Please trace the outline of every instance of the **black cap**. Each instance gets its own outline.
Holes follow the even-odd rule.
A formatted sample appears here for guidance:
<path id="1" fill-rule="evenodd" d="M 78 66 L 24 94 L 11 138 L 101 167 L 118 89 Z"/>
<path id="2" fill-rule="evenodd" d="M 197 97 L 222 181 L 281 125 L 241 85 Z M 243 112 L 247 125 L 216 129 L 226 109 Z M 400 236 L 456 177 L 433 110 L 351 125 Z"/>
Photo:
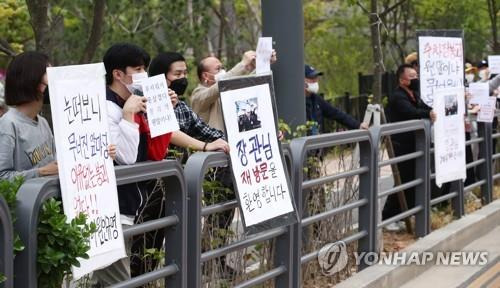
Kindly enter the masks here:
<path id="1" fill-rule="evenodd" d="M 488 63 L 487 60 L 482 60 L 478 63 L 477 68 L 479 69 L 484 67 L 488 67 Z"/>
<path id="2" fill-rule="evenodd" d="M 318 76 L 323 75 L 323 72 L 318 71 L 313 67 L 309 65 L 306 64 L 305 67 L 305 77 L 308 78 L 314 78 Z"/>

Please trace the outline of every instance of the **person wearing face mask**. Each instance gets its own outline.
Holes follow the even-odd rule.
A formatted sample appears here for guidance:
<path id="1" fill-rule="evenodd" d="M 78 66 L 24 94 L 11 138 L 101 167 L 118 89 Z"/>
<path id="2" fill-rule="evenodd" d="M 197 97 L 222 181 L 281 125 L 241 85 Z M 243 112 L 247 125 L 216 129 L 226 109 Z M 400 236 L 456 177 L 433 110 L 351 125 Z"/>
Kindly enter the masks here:
<path id="1" fill-rule="evenodd" d="M 436 116 L 434 111 L 421 100 L 419 93 L 419 80 L 417 77 L 417 71 L 409 64 L 404 64 L 398 67 L 396 74 L 398 81 L 398 86 L 389 98 L 386 113 L 389 122 L 395 122 L 419 119 L 430 119 L 435 122 Z M 412 132 L 396 134 L 391 136 L 392 143 L 396 157 L 415 152 L 415 134 Z M 402 183 L 406 183 L 415 179 L 415 160 L 409 160 L 397 164 Z M 396 193 L 388 196 L 382 215 L 383 219 L 387 219 L 400 213 L 401 211 Z M 405 189 L 406 200 L 409 210 L 415 206 L 415 188 Z"/>
<path id="2" fill-rule="evenodd" d="M 488 63 L 486 60 L 483 60 L 479 62 L 477 66 L 479 79 L 480 82 L 488 82 L 490 78 L 490 75 Z"/>
<path id="3" fill-rule="evenodd" d="M 368 129 L 368 123 L 361 123 L 348 114 L 334 107 L 326 101 L 318 94 L 319 90 L 319 76 L 323 75 L 323 73 L 318 71 L 309 65 L 305 65 L 305 85 L 306 107 L 306 119 L 309 121 L 314 121 L 318 123 L 318 126 L 314 128 L 308 133 L 312 135 L 324 133 L 323 122 L 324 117 L 334 120 L 351 129 Z"/>
<path id="4" fill-rule="evenodd" d="M 185 59 L 182 55 L 176 52 L 167 52 L 165 53 L 161 53 L 152 60 L 149 69 L 150 76 L 165 74 L 168 86 L 176 93 L 170 95 L 175 114 L 181 131 L 194 138 L 205 142 L 209 142 L 224 138 L 224 134 L 221 130 L 211 127 L 207 124 L 183 101 L 177 98 L 183 96 L 188 86 L 187 71 L 187 67 Z"/>
<path id="5" fill-rule="evenodd" d="M 108 122 L 110 133 L 110 138 L 117 146 L 117 155 L 115 163 L 119 165 L 128 164 L 150 160 L 156 161 L 163 160 L 167 154 L 170 142 L 176 145 L 207 151 L 219 150 L 228 151 L 227 143 L 214 141 L 210 143 L 203 142 L 192 138 L 180 131 L 169 133 L 151 138 L 146 112 L 146 98 L 142 94 L 142 89 L 138 82 L 142 79 L 147 77 L 145 70 L 149 65 L 150 57 L 143 49 L 133 44 L 125 43 L 112 45 L 105 53 L 103 60 L 106 71 L 106 90 Z M 164 196 L 161 189 L 155 189 L 157 181 L 152 180 L 117 186 L 120 212 L 122 225 L 132 225 L 162 217 Z M 108 286 L 145 273 L 144 250 L 151 248 L 160 249 L 163 244 L 164 234 L 159 231 L 152 231 L 126 240 L 126 245 L 131 251 L 131 259 L 125 258 L 116 262 L 109 267 L 94 272 L 92 282 L 97 286 Z M 156 267 L 156 260 L 152 260 L 151 266 Z M 170 96 L 175 92 L 169 91 Z"/>
<path id="6" fill-rule="evenodd" d="M 476 75 L 477 71 L 477 68 L 473 66 L 469 63 L 466 63 L 465 66 L 465 79 L 467 84 L 471 84 L 471 83 L 475 82 Z"/>
<path id="7" fill-rule="evenodd" d="M 255 51 L 248 51 L 244 53 L 241 61 L 230 70 L 226 72 L 220 60 L 213 56 L 204 58 L 198 63 L 197 72 L 200 83 L 193 91 L 191 97 L 191 102 L 193 110 L 206 121 L 212 127 L 224 131 L 224 124 L 223 119 L 217 82 L 218 80 L 235 76 L 247 75 L 254 71 L 256 55 Z M 276 62 L 276 54 L 274 50 L 271 59 L 271 63 Z"/>

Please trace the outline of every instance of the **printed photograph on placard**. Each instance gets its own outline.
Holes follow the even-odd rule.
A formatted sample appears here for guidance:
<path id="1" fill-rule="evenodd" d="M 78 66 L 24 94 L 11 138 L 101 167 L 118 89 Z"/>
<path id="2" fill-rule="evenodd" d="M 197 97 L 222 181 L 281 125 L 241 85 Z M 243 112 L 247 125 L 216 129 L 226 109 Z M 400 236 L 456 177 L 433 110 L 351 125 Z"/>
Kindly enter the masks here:
<path id="1" fill-rule="evenodd" d="M 450 95 L 446 95 L 445 98 L 445 116 L 447 116 L 456 115 L 458 110 L 458 105 L 457 98 L 456 94 L 452 94 Z"/>
<path id="2" fill-rule="evenodd" d="M 258 113 L 258 101 L 256 97 L 255 98 L 251 98 L 244 101 L 235 101 L 235 105 L 239 132 L 249 131 L 254 129 L 261 128 L 261 122 L 260 117 Z"/>

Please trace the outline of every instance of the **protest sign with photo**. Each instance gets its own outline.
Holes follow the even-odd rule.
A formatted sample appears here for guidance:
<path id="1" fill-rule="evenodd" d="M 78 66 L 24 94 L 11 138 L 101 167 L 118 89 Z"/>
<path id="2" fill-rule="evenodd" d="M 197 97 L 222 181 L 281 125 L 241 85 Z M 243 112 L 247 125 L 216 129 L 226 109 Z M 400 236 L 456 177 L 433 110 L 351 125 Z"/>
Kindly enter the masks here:
<path id="1" fill-rule="evenodd" d="M 108 153 L 108 146 L 110 141 L 107 118 L 105 80 L 105 69 L 103 63 L 93 64 L 47 68 L 51 106 L 54 128 L 54 132 L 64 213 L 70 221 L 81 213 L 86 215 L 89 222 L 94 222 L 97 226 L 97 231 L 89 237 L 90 248 L 89 259 L 79 259 L 81 267 L 73 267 L 73 277 L 77 279 L 90 272 L 104 267 L 126 256 L 119 211 L 117 191 L 113 162 Z"/>
<path id="2" fill-rule="evenodd" d="M 434 155 L 436 178 L 436 184 L 439 188 L 444 183 L 460 179 L 466 179 L 465 138 L 464 113 L 465 108 L 464 103 L 464 90 L 460 88 L 434 91 L 434 104 L 433 109 L 437 116 L 434 125 L 434 139 L 435 151 Z"/>
<path id="3" fill-rule="evenodd" d="M 228 141 L 230 148 L 230 159 L 240 205 L 246 232 L 252 233 L 296 222 L 297 218 L 293 198 L 293 193 L 285 167 L 280 144 L 277 137 L 276 112 L 272 84 L 272 75 L 254 76 L 223 80 L 219 82 L 219 88 L 221 92 L 221 101 Z"/>

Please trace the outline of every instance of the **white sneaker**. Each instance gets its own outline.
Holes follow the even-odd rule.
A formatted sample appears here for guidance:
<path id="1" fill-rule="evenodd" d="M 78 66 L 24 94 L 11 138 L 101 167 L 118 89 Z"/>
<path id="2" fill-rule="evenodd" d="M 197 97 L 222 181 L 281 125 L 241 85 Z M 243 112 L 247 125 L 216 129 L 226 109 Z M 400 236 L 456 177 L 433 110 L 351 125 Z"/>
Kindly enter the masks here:
<path id="1" fill-rule="evenodd" d="M 398 232 L 404 229 L 406 225 L 405 224 L 403 221 L 397 221 L 399 222 L 394 222 L 384 227 L 385 230 L 391 232 Z"/>

